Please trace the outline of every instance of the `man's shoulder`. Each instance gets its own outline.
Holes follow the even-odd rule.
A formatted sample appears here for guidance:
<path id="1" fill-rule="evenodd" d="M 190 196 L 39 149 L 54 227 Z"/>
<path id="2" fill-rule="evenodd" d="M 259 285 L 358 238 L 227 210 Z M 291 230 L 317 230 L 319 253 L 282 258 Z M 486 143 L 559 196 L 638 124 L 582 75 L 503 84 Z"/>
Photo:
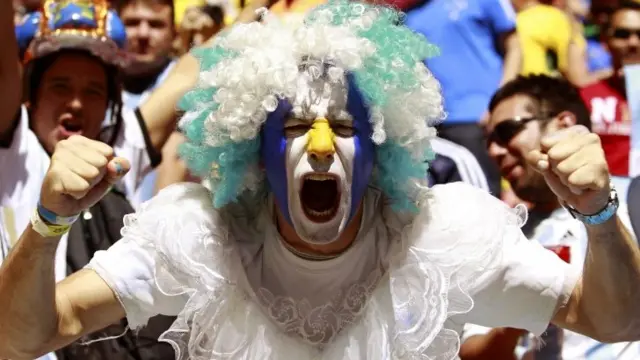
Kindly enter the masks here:
<path id="1" fill-rule="evenodd" d="M 433 219 L 438 219 L 448 222 L 454 222 L 461 225 L 465 224 L 469 225 L 474 224 L 478 225 L 483 223 L 488 224 L 491 222 L 486 222 L 488 216 L 499 216 L 504 217 L 498 222 L 503 222 L 505 217 L 509 217 L 521 210 L 511 209 L 503 202 L 487 191 L 462 181 L 434 186 L 431 190 L 431 195 L 429 203 L 429 210 L 432 214 Z"/>
<path id="2" fill-rule="evenodd" d="M 507 205 L 494 196 L 489 192 L 467 183 L 463 182 L 454 182 L 450 183 L 436 185 L 432 187 L 431 192 L 433 201 L 437 201 L 443 203 L 453 203 L 459 206 L 468 206 L 481 208 L 484 206 L 500 207 L 507 208 Z M 481 203 L 470 204 L 474 200 L 481 202 Z"/>
<path id="3" fill-rule="evenodd" d="M 195 183 L 177 183 L 169 186 L 163 189 L 153 198 L 143 204 L 140 208 L 139 212 L 143 213 L 152 211 L 159 214 L 166 214 L 164 217 L 170 218 L 177 213 L 187 213 L 192 212 L 211 213 L 215 210 L 213 205 L 210 191 L 202 185 Z"/>

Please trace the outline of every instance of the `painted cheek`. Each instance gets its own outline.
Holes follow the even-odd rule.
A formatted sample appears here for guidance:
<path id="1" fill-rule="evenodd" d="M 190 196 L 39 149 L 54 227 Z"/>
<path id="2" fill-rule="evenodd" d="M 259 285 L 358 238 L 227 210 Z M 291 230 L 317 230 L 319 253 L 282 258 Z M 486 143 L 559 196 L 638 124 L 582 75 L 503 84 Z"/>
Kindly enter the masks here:
<path id="1" fill-rule="evenodd" d="M 291 220 L 289 212 L 287 177 L 286 167 L 287 141 L 284 132 L 284 126 L 285 118 L 292 107 L 287 102 L 281 101 L 277 109 L 269 115 L 261 131 L 261 158 L 264 166 L 268 184 L 274 196 L 277 205 L 287 221 L 291 224 Z"/>
<path id="2" fill-rule="evenodd" d="M 363 99 L 356 86 L 352 75 L 348 75 L 349 88 L 348 92 L 347 109 L 353 117 L 354 135 L 353 137 L 355 154 L 353 160 L 353 172 L 351 188 L 352 195 L 351 200 L 351 209 L 350 218 L 353 217 L 368 187 L 375 161 L 375 146 L 371 140 L 372 132 L 372 128 L 369 119 L 369 114 Z"/>

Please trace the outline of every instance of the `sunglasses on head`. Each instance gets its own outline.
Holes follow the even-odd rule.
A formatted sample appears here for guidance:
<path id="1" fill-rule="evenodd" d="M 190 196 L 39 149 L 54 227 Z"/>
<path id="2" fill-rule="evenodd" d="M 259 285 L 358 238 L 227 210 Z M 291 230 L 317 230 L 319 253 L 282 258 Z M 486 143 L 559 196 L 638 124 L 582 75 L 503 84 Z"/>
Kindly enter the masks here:
<path id="1" fill-rule="evenodd" d="M 612 37 L 613 37 L 617 39 L 629 39 L 634 33 L 636 37 L 640 38 L 640 29 L 619 28 L 615 28 L 612 32 Z"/>
<path id="2" fill-rule="evenodd" d="M 489 145 L 495 143 L 505 148 L 511 140 L 519 133 L 523 130 L 527 123 L 531 121 L 538 120 L 538 117 L 523 117 L 517 116 L 513 118 L 505 120 L 496 125 L 493 130 L 489 135 L 487 144 Z"/>

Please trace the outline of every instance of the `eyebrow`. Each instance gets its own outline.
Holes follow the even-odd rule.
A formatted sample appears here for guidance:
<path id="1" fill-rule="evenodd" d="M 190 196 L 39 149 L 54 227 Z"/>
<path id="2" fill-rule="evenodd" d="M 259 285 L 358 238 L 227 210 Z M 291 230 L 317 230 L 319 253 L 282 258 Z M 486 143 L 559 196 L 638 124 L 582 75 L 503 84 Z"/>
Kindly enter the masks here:
<path id="1" fill-rule="evenodd" d="M 54 77 L 53 77 L 48 80 L 49 82 L 58 83 L 69 82 L 70 78 L 69 77 L 61 76 L 56 76 Z M 95 81 L 90 81 L 89 83 L 89 87 L 99 90 L 104 91 L 106 91 L 106 86 L 99 82 Z"/>
<path id="2" fill-rule="evenodd" d="M 51 78 L 47 81 L 52 82 L 68 82 L 69 80 L 69 78 L 64 76 L 56 76 Z"/>
<path id="3" fill-rule="evenodd" d="M 106 91 L 107 87 L 103 84 L 95 81 L 92 81 L 89 83 L 89 87 L 102 91 Z"/>

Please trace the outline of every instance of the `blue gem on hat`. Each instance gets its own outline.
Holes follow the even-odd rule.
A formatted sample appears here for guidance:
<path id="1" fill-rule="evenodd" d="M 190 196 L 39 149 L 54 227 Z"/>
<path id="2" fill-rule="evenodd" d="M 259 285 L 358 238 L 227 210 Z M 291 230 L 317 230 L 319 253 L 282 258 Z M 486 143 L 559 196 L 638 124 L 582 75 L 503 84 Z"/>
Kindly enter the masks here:
<path id="1" fill-rule="evenodd" d="M 81 29 L 94 29 L 98 27 L 95 7 L 92 3 L 83 1 L 77 1 L 75 2 L 67 1 L 55 5 L 53 20 L 53 29 L 60 29 L 70 28 Z"/>

